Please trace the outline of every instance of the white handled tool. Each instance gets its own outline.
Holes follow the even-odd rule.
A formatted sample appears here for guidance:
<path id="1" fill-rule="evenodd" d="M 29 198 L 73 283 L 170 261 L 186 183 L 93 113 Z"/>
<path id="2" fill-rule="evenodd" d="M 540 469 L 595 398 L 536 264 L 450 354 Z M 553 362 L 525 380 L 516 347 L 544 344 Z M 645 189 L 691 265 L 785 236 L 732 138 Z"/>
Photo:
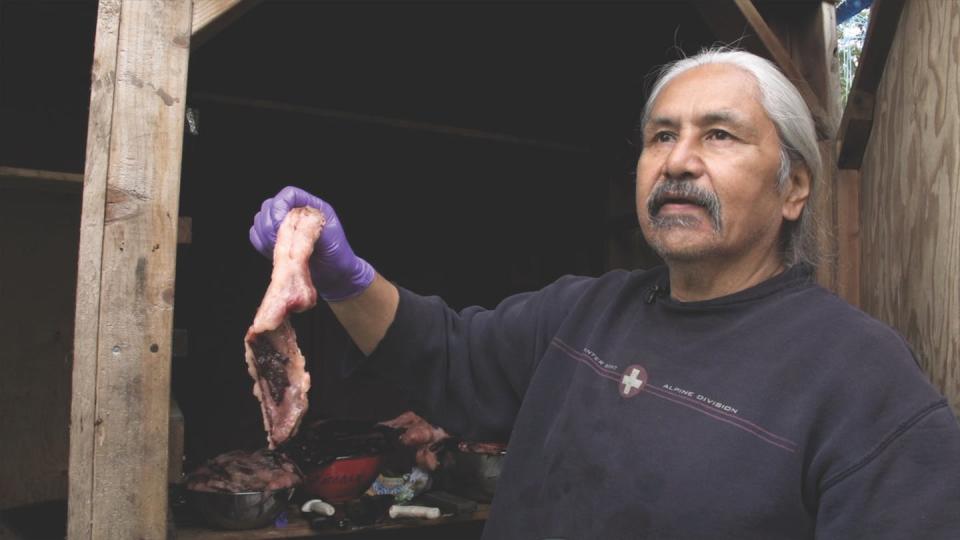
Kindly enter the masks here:
<path id="1" fill-rule="evenodd" d="M 413 506 L 406 506 L 394 505 L 389 508 L 389 518 L 407 517 L 433 519 L 439 518 L 440 514 L 440 509 L 435 507 Z"/>
<path id="2" fill-rule="evenodd" d="M 333 506 L 319 499 L 313 499 L 305 502 L 300 511 L 306 513 L 308 512 L 317 514 L 323 516 L 332 516 L 335 514 L 335 510 Z"/>

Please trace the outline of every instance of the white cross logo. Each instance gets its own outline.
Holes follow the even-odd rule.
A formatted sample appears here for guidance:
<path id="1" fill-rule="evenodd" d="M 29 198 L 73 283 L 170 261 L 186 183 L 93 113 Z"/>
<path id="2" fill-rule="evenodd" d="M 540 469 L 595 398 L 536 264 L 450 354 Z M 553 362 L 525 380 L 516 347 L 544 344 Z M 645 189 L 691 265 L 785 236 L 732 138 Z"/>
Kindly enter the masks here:
<path id="1" fill-rule="evenodd" d="M 622 377 L 621 384 L 623 387 L 622 394 L 626 397 L 631 397 L 639 392 L 645 381 L 642 379 L 647 377 L 644 369 L 638 366 L 629 366 Z M 625 373 L 629 371 L 629 376 Z"/>

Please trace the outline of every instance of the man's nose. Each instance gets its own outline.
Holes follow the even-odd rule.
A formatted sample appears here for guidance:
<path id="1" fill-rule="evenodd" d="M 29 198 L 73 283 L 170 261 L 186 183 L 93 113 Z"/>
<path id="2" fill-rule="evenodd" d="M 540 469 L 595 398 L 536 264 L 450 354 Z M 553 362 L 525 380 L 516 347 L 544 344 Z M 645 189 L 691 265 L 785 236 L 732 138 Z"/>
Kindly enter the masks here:
<path id="1" fill-rule="evenodd" d="M 687 180 L 699 178 L 704 173 L 704 165 L 701 154 L 701 149 L 696 137 L 680 137 L 672 147 L 666 159 L 664 166 L 664 171 L 666 178 L 674 180 Z"/>

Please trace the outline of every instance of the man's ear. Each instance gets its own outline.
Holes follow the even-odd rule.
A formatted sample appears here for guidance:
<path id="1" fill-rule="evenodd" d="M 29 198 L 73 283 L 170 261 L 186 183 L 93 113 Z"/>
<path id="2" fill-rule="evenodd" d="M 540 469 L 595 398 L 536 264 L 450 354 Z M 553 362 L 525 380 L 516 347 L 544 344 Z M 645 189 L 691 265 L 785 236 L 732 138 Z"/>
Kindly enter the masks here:
<path id="1" fill-rule="evenodd" d="M 785 196 L 782 209 L 782 214 L 785 220 L 792 221 L 798 220 L 803 210 L 809 199 L 811 191 L 811 176 L 808 168 L 805 164 L 801 164 L 792 168 L 785 191 Z"/>

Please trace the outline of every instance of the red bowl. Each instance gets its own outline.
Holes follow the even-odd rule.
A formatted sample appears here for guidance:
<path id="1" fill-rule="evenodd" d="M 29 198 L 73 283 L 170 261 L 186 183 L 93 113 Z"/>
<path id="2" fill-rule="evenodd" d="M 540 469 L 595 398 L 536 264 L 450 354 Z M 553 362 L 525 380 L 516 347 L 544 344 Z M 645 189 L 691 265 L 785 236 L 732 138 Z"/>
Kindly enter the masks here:
<path id="1" fill-rule="evenodd" d="M 334 503 L 343 502 L 357 498 L 371 485 L 380 471 L 384 459 L 383 455 L 344 456 L 305 472 L 305 479 L 300 489 L 309 496 L 322 499 L 327 502 Z"/>

